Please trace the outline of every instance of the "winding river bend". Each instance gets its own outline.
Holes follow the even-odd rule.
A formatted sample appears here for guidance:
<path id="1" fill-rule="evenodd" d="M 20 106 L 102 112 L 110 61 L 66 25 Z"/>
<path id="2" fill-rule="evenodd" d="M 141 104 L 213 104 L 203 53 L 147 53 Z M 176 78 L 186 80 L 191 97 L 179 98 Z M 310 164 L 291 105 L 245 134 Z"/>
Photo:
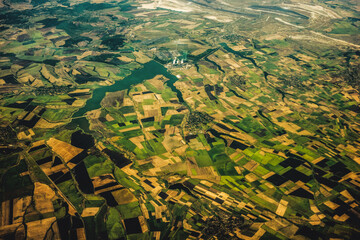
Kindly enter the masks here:
<path id="1" fill-rule="evenodd" d="M 133 85 L 139 84 L 145 80 L 153 78 L 157 75 L 162 75 L 169 79 L 166 83 L 177 96 L 180 102 L 186 105 L 182 96 L 182 94 L 173 84 L 179 79 L 167 71 L 165 67 L 155 61 L 151 61 L 144 64 L 142 68 L 134 70 L 131 75 L 130 75 L 110 86 L 106 86 L 98 88 L 93 91 L 92 98 L 87 100 L 86 104 L 81 108 L 73 115 L 73 119 L 70 124 L 73 126 L 78 126 L 85 131 L 89 132 L 89 123 L 85 116 L 86 112 L 101 108 L 101 101 L 105 96 L 107 92 L 114 92 L 123 90 L 128 89 Z"/>
<path id="2" fill-rule="evenodd" d="M 283 102 L 285 98 L 287 93 L 286 93 L 279 88 L 275 87 L 269 83 L 268 78 L 269 74 L 270 75 L 267 71 L 263 70 L 263 68 L 259 66 L 253 58 L 246 56 L 247 55 L 241 52 L 231 49 L 226 43 L 220 43 L 221 46 L 227 51 L 239 56 L 252 62 L 253 65 L 257 68 L 262 71 L 265 81 L 280 94 L 281 94 L 282 98 L 282 100 Z"/>

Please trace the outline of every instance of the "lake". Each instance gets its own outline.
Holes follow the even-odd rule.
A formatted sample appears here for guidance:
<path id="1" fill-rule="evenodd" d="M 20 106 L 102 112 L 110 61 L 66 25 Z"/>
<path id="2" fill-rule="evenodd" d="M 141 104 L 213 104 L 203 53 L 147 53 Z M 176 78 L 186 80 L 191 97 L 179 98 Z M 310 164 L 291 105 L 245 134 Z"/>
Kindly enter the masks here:
<path id="1" fill-rule="evenodd" d="M 98 88 L 93 91 L 92 98 L 87 101 L 84 107 L 80 108 L 73 116 L 74 119 L 72 120 L 71 125 L 80 127 L 85 131 L 89 132 L 89 122 L 84 116 L 86 112 L 101 108 L 101 101 L 105 96 L 107 92 L 114 92 L 123 90 L 128 89 L 133 85 L 139 84 L 145 80 L 154 78 L 157 75 L 162 75 L 169 79 L 166 83 L 177 95 L 180 102 L 186 105 L 183 99 L 182 94 L 173 84 L 179 79 L 167 71 L 167 69 L 162 65 L 155 61 L 151 61 L 144 64 L 143 68 L 134 70 L 131 75 L 130 75 L 110 86 L 106 86 Z"/>

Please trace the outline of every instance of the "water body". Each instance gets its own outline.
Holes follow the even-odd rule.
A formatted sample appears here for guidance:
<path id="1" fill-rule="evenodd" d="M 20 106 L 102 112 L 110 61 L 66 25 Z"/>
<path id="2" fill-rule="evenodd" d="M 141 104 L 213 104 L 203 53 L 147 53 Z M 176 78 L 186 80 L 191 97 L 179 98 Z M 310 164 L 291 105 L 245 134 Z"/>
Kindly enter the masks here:
<path id="1" fill-rule="evenodd" d="M 187 106 L 183 99 L 182 94 L 173 84 L 179 79 L 177 77 L 169 73 L 165 67 L 155 61 L 151 61 L 143 65 L 143 68 L 134 70 L 131 75 L 128 76 L 123 79 L 124 80 L 116 81 L 114 85 L 101 87 L 94 90 L 91 99 L 87 100 L 86 105 L 78 110 L 73 116 L 74 119 L 72 120 L 71 125 L 79 126 L 81 128 L 85 131 L 89 131 L 89 125 L 88 121 L 84 116 L 86 112 L 101 108 L 101 101 L 105 96 L 107 92 L 114 92 L 123 90 L 128 89 L 133 85 L 139 84 L 145 80 L 154 78 L 157 75 L 162 75 L 169 79 L 166 83 L 176 94 L 180 102 Z"/>

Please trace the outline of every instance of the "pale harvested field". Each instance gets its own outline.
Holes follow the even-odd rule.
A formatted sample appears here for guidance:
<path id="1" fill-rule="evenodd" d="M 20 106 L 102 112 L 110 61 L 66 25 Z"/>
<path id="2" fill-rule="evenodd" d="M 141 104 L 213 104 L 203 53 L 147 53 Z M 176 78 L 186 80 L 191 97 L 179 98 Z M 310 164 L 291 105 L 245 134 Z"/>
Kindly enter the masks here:
<path id="1" fill-rule="evenodd" d="M 249 162 L 242 166 L 244 167 L 244 168 L 251 172 L 254 170 L 255 170 L 256 167 L 259 166 L 259 163 L 255 162 L 254 160 L 250 160 Z"/>
<path id="2" fill-rule="evenodd" d="M 89 93 L 90 91 L 90 89 L 78 89 L 76 90 L 68 93 L 68 94 L 83 93 Z"/>
<path id="3" fill-rule="evenodd" d="M 175 149 L 183 146 L 184 145 L 181 141 L 183 140 L 181 136 L 179 135 L 172 136 L 168 135 L 166 135 L 162 143 L 165 149 L 169 152 L 170 152 Z"/>
<path id="4" fill-rule="evenodd" d="M 98 207 L 92 207 L 90 208 L 85 208 L 82 213 L 81 216 L 84 217 L 95 216 L 98 212 L 100 208 Z"/>
<path id="5" fill-rule="evenodd" d="M 107 121 L 114 121 L 115 120 L 111 115 L 107 114 L 105 118 L 106 118 Z"/>
<path id="6" fill-rule="evenodd" d="M 289 122 L 278 122 L 276 121 L 275 123 L 280 126 L 284 128 L 287 131 L 294 133 L 299 134 L 297 131 L 301 129 L 299 126 L 293 123 Z"/>
<path id="7" fill-rule="evenodd" d="M 158 75 L 156 76 L 152 79 L 147 80 L 149 83 L 157 89 L 159 90 L 163 90 L 164 88 L 164 81 L 165 83 L 168 79 L 162 75 Z"/>
<path id="8" fill-rule="evenodd" d="M 282 199 L 280 202 L 276 211 L 276 214 L 280 216 L 284 216 L 285 213 L 287 208 L 288 202 Z"/>
<path id="9" fill-rule="evenodd" d="M 231 66 L 231 67 L 237 69 L 235 68 L 240 68 L 240 65 L 235 60 L 231 59 L 226 59 L 225 62 Z"/>
<path id="10" fill-rule="evenodd" d="M 140 126 L 137 126 L 129 128 L 119 130 L 119 132 L 125 132 L 135 130 L 140 129 Z"/>
<path id="11" fill-rule="evenodd" d="M 63 122 L 51 123 L 46 120 L 42 118 L 41 118 L 34 127 L 35 128 L 49 129 L 58 127 L 65 124 L 65 122 Z"/>
<path id="12" fill-rule="evenodd" d="M 165 160 L 157 156 L 153 156 L 150 161 L 151 161 L 151 162 L 155 167 L 160 168 L 168 165 L 174 163 L 169 159 L 167 159 Z"/>
<path id="13" fill-rule="evenodd" d="M 66 173 L 69 171 L 68 168 L 66 168 L 64 164 L 56 165 L 58 166 L 51 167 L 52 163 L 50 162 L 45 164 L 40 165 L 41 168 L 46 175 L 50 175 L 54 173 L 61 172 L 65 174 Z"/>
<path id="14" fill-rule="evenodd" d="M 125 97 L 123 100 L 123 106 L 133 106 L 134 104 L 131 99 L 132 98 L 130 98 L 126 96 Z M 125 113 L 124 116 L 127 116 Z"/>
<path id="15" fill-rule="evenodd" d="M 145 118 L 151 117 L 155 117 L 155 121 L 156 120 L 160 117 L 160 106 L 158 105 L 143 105 L 144 115 Z"/>
<path id="16" fill-rule="evenodd" d="M 199 73 L 197 71 L 195 67 L 192 67 L 188 69 L 184 69 L 181 71 L 189 77 L 189 78 L 194 79 L 199 78 L 203 78 L 203 76 Z"/>
<path id="17" fill-rule="evenodd" d="M 28 114 L 24 120 L 27 121 L 31 120 L 31 119 L 36 115 L 32 112 Z"/>
<path id="18" fill-rule="evenodd" d="M 244 46 L 242 45 L 237 45 L 235 46 L 234 46 L 229 47 L 235 51 L 240 51 L 248 49 Z"/>
<path id="19" fill-rule="evenodd" d="M 251 183 L 259 179 L 254 173 L 250 173 L 246 175 L 245 178 L 246 181 Z"/>
<path id="20" fill-rule="evenodd" d="M 144 148 L 142 144 L 140 143 L 142 142 L 146 141 L 145 140 L 143 135 L 135 137 L 129 139 L 130 141 L 136 145 L 139 149 L 143 149 Z"/>
<path id="21" fill-rule="evenodd" d="M 34 81 L 35 77 L 34 77 L 28 73 L 21 73 L 20 75 L 19 73 L 17 80 L 20 82 L 25 84 L 26 83 Z"/>
<path id="22" fill-rule="evenodd" d="M 98 119 L 100 117 L 101 111 L 100 109 L 95 109 L 97 110 L 93 110 L 86 113 L 86 117 L 89 119 Z"/>
<path id="23" fill-rule="evenodd" d="M 136 116 L 136 113 L 129 113 L 127 114 L 123 114 L 124 117 Z"/>
<path id="24" fill-rule="evenodd" d="M 80 240 L 86 240 L 85 228 L 83 226 L 82 228 L 78 228 L 76 229 L 77 235 L 77 239 Z"/>
<path id="25" fill-rule="evenodd" d="M 114 175 L 108 174 L 104 174 L 106 175 L 103 175 L 92 178 L 92 183 L 95 189 L 96 188 L 97 188 L 107 184 L 115 182 L 115 180 L 113 176 Z"/>
<path id="26" fill-rule="evenodd" d="M 191 148 L 195 150 L 200 150 L 205 149 L 205 148 L 201 142 L 200 142 L 195 138 L 196 139 L 191 139 L 189 143 L 188 143 Z"/>
<path id="27" fill-rule="evenodd" d="M 134 59 L 124 56 L 120 56 L 122 57 L 118 57 L 118 59 L 124 62 L 130 62 L 134 61 Z"/>
<path id="28" fill-rule="evenodd" d="M 207 167 L 199 167 L 195 165 L 190 165 L 192 166 L 191 168 L 188 164 L 188 175 L 193 177 L 191 178 L 193 178 L 205 180 L 212 182 L 218 182 L 222 179 L 221 178 L 214 169 L 215 168 L 211 166 Z M 191 169 L 192 168 L 196 169 L 197 175 L 193 175 Z"/>
<path id="29" fill-rule="evenodd" d="M 49 71 L 45 65 L 43 65 L 41 69 L 41 72 L 44 77 L 45 78 L 51 83 L 59 85 L 60 84 L 65 82 L 60 78 L 57 78 L 52 75 Z"/>
<path id="30" fill-rule="evenodd" d="M 132 97 L 135 102 L 140 103 L 144 101 L 146 99 L 151 99 L 155 100 L 155 98 L 154 94 L 141 94 L 139 95 L 133 95 Z"/>
<path id="31" fill-rule="evenodd" d="M 151 59 L 148 57 L 142 52 L 133 52 L 134 56 L 135 54 L 136 60 L 136 61 L 143 64 L 149 62 Z"/>
<path id="32" fill-rule="evenodd" d="M 221 128 L 216 125 L 211 126 L 217 131 L 231 135 L 237 138 L 244 139 L 244 140 L 249 142 L 251 143 L 255 143 L 256 141 L 256 139 L 249 135 L 245 133 L 239 132 L 229 132 Z"/>
<path id="33" fill-rule="evenodd" d="M 1 216 L 0 227 L 4 226 L 9 225 L 12 220 L 11 218 L 10 220 L 10 201 L 12 200 L 6 200 L 8 201 L 3 201 L 1 204 Z"/>
<path id="34" fill-rule="evenodd" d="M 140 216 L 138 217 L 141 228 L 143 233 L 148 231 L 149 230 L 147 224 L 147 223 L 144 216 Z"/>
<path id="35" fill-rule="evenodd" d="M 181 26 L 181 28 L 186 29 L 190 29 L 191 30 L 201 25 L 201 23 L 196 23 L 198 24 L 194 24 Z"/>
<path id="36" fill-rule="evenodd" d="M 58 155 L 66 162 L 70 161 L 70 160 L 83 151 L 84 150 L 73 146 L 72 145 L 62 141 L 58 140 L 54 138 L 50 138 L 46 143 L 51 147 L 54 152 Z"/>
<path id="37" fill-rule="evenodd" d="M 86 57 L 89 56 L 93 55 L 93 51 L 85 51 L 85 52 L 80 55 L 81 56 L 77 56 L 76 55 L 77 59 L 81 59 Z"/>
<path id="38" fill-rule="evenodd" d="M 23 119 L 26 115 L 28 112 L 29 111 L 25 111 L 21 112 L 18 116 L 17 119 Z M 22 103 L 25 101 L 18 101 L 15 103 Z"/>
<path id="39" fill-rule="evenodd" d="M 45 235 L 46 235 L 47 231 L 51 226 L 52 224 L 53 229 L 55 229 L 53 237 L 54 240 L 61 239 L 60 236 L 57 223 L 56 221 L 56 217 L 50 217 L 52 218 L 48 218 L 40 220 L 29 222 L 25 225 L 27 225 L 27 239 L 44 239 Z"/>
<path id="40" fill-rule="evenodd" d="M 24 214 L 27 208 L 31 203 L 31 196 L 27 196 L 22 198 L 17 198 L 13 200 L 13 224 L 16 223 L 22 223 Z M 0 226 L 2 226 L 1 223 Z M 2 218 L 3 220 L 3 217 Z"/>
<path id="41" fill-rule="evenodd" d="M 29 133 L 27 136 L 25 132 L 21 132 L 17 134 L 17 136 L 19 140 L 24 139 L 31 139 L 33 135 L 34 136 L 35 135 L 34 131 L 31 129 L 27 130 L 29 131 Z"/>
<path id="42" fill-rule="evenodd" d="M 198 49 L 192 52 L 191 54 L 195 56 L 202 54 L 204 52 L 210 48 L 201 48 L 199 49 Z"/>
<path id="43" fill-rule="evenodd" d="M 164 23 L 160 24 L 155 27 L 160 28 L 166 27 L 170 25 L 170 23 Z"/>
<path id="44" fill-rule="evenodd" d="M 324 202 L 325 205 L 331 209 L 334 210 L 339 207 L 339 205 L 331 201 L 328 201 Z"/>
<path id="45" fill-rule="evenodd" d="M 35 203 L 36 210 L 42 214 L 49 213 L 53 212 L 54 210 L 52 202 L 53 199 L 54 201 L 56 196 L 55 193 L 48 185 L 40 183 L 41 182 L 35 182 L 35 187 L 33 199 L 34 199 Z"/>

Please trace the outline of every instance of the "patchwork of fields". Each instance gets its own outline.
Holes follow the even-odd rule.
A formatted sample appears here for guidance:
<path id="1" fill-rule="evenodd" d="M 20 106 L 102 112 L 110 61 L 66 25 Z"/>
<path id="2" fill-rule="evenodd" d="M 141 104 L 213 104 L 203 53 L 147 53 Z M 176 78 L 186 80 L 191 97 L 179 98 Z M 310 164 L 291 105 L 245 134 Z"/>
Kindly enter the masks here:
<path id="1" fill-rule="evenodd" d="M 303 3 L 299 1 L 240 1 L 228 0 L 200 1 L 167 0 L 91 1 L 15 1 L 5 0 L 0 2 L 0 213 L 0 239 L 296 239 L 359 239 L 360 213 L 360 139 L 359 112 L 360 48 L 359 44 L 360 10 L 358 3 L 351 1 L 320 1 Z"/>

